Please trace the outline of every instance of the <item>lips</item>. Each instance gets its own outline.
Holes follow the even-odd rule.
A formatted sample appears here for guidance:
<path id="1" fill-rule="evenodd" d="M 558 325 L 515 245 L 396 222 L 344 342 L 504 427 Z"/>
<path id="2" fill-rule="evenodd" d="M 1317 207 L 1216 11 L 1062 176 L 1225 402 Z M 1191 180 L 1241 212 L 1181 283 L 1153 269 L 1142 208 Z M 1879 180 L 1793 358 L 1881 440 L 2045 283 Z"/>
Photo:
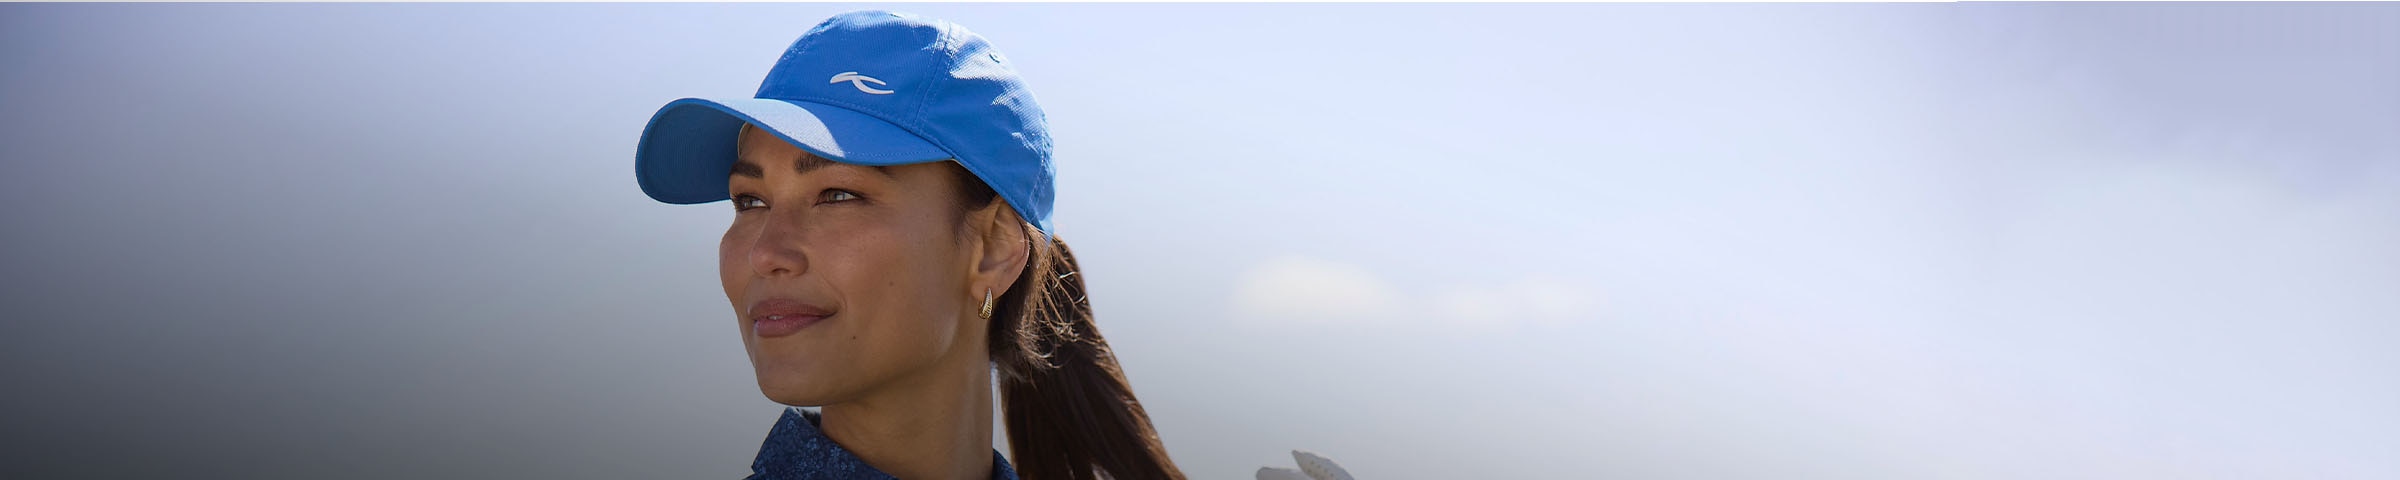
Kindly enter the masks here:
<path id="1" fill-rule="evenodd" d="M 753 326 L 753 333 L 763 338 L 771 338 L 789 335 L 825 319 L 833 314 L 832 310 L 784 298 L 772 298 L 751 304 L 748 310 L 748 317 Z"/>

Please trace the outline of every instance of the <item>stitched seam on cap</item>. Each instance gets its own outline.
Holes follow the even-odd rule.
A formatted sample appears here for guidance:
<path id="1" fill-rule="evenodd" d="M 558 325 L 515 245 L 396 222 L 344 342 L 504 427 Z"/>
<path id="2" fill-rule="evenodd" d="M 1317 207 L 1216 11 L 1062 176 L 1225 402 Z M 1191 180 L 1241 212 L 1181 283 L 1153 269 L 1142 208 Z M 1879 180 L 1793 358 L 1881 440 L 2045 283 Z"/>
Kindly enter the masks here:
<path id="1" fill-rule="evenodd" d="M 965 162 L 958 158 L 959 152 L 955 149 L 951 148 L 941 135 L 926 135 L 938 131 L 937 127 L 927 118 L 926 113 L 944 90 L 949 86 L 956 56 L 950 47 L 953 28 L 946 22 L 938 22 L 934 47 L 939 49 L 936 53 L 943 59 L 941 71 L 929 84 L 923 98 L 919 99 L 911 116 L 927 123 L 921 127 L 924 131 L 917 134 L 922 138 L 931 142 L 953 156 L 953 160 L 957 160 L 964 166 Z M 917 128 L 903 127 L 914 132 Z"/>

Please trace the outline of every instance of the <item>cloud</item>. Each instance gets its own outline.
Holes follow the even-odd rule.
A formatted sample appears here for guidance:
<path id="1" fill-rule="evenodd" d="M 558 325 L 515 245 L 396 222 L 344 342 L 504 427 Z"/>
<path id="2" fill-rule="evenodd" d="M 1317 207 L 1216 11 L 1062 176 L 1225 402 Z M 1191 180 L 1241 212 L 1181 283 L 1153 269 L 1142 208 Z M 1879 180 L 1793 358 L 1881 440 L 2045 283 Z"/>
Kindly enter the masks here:
<path id="1" fill-rule="evenodd" d="M 1287 256 L 1270 260 L 1248 271 L 1238 280 L 1234 302 L 1242 317 L 1262 321 L 1312 323 L 1347 323 L 1388 316 L 1400 310 L 1395 307 L 1400 298 L 1391 286 L 1363 268 L 1305 257 Z"/>
<path id="2" fill-rule="evenodd" d="M 1476 324 L 1556 324 L 1590 316 L 1599 310 L 1599 298 L 1595 289 L 1562 279 L 1546 277 L 1530 277 L 1509 282 L 1455 286 L 1432 297 L 1438 310 L 1450 318 Z"/>
<path id="3" fill-rule="evenodd" d="M 1425 295 L 1409 295 L 1366 269 L 1352 265 L 1299 256 L 1285 256 L 1269 260 L 1247 271 L 1236 282 L 1234 305 L 1240 319 L 1277 324 L 1337 324 L 1374 323 L 1383 325 L 1436 322 L 1463 322 L 1482 325 L 1557 324 L 1597 314 L 1600 304 L 1596 288 L 1566 279 L 1533 275 L 1511 281 L 1447 286 Z"/>

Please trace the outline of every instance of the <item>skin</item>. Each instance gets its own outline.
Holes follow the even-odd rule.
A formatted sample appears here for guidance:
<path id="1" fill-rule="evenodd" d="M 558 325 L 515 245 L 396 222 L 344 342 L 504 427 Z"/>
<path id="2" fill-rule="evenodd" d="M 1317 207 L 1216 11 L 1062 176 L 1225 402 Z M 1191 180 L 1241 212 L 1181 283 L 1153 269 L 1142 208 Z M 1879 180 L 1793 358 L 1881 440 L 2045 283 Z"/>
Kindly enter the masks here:
<path id="1" fill-rule="evenodd" d="M 988 322 L 978 316 L 986 289 L 995 297 L 1005 293 L 1027 262 L 1027 239 L 1020 218 L 1002 202 L 960 213 L 954 163 L 938 162 L 871 168 L 827 161 L 760 129 L 744 133 L 735 173 L 728 179 L 736 214 L 720 245 L 720 275 L 763 394 L 785 405 L 822 406 L 822 430 L 836 442 L 879 470 L 904 479 L 982 479 L 991 476 L 991 364 L 985 341 Z M 769 298 L 788 299 L 832 311 L 831 315 L 788 336 L 765 338 L 756 335 L 750 307 Z"/>

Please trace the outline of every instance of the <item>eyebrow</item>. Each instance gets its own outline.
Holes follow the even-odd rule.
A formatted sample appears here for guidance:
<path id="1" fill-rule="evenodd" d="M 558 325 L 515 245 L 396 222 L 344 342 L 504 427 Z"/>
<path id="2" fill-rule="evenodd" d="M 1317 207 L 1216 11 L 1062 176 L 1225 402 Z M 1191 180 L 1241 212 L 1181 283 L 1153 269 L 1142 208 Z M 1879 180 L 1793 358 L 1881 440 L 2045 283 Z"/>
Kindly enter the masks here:
<path id="1" fill-rule="evenodd" d="M 805 151 L 800 151 L 794 163 L 794 173 L 802 174 L 839 163 L 822 158 Z M 756 179 L 764 179 L 764 169 L 759 164 L 751 162 L 745 159 L 737 159 L 731 168 L 731 175 L 741 176 Z M 875 171 L 890 179 L 897 180 L 896 176 L 885 166 L 871 166 Z"/>

